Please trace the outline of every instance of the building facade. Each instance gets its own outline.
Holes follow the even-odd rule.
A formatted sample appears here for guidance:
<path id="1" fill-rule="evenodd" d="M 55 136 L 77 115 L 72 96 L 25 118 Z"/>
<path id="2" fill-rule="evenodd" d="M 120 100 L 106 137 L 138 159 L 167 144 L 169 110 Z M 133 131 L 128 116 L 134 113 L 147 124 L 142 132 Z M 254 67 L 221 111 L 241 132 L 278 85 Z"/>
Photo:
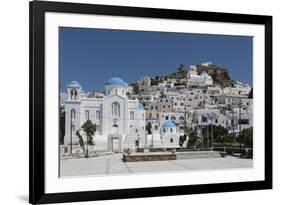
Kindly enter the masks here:
<path id="1" fill-rule="evenodd" d="M 116 77 L 110 79 L 105 86 L 105 95 L 99 98 L 86 96 L 81 95 L 82 86 L 76 81 L 72 81 L 67 87 L 67 98 L 65 102 L 65 144 L 78 144 L 78 137 L 75 135 L 76 131 L 80 129 L 87 120 L 91 120 L 93 124 L 96 124 L 97 130 L 95 138 L 95 142 L 97 149 L 107 149 L 110 151 L 116 150 L 121 151 L 125 145 L 129 146 L 139 144 L 140 142 L 144 143 L 145 133 L 145 112 L 144 108 L 137 99 L 133 100 L 128 99 L 127 94 L 126 95 L 128 86 L 122 79 Z M 118 144 L 118 148 L 113 148 L 115 142 Z"/>

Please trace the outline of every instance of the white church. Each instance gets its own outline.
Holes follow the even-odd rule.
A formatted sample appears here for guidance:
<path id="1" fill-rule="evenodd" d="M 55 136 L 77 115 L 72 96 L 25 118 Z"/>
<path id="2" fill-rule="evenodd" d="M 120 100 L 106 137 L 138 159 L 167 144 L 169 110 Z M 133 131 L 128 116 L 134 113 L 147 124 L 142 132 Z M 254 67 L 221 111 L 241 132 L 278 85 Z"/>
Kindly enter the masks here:
<path id="1" fill-rule="evenodd" d="M 120 78 L 115 77 L 108 80 L 105 86 L 105 95 L 101 97 L 87 97 L 83 92 L 81 85 L 76 80 L 67 85 L 67 98 L 65 102 L 65 110 L 66 114 L 65 121 L 65 144 L 78 144 L 78 138 L 75 134 L 87 120 L 90 120 L 97 125 L 97 131 L 95 135 L 95 143 L 97 149 L 113 151 L 122 151 L 124 145 L 127 147 L 143 146 L 145 142 L 145 111 L 143 105 L 136 99 L 134 100 L 128 99 L 127 94 L 128 85 Z"/>
<path id="2" fill-rule="evenodd" d="M 198 74 L 197 69 L 197 67 L 193 65 L 191 65 L 187 73 L 187 82 L 190 84 L 196 84 L 211 85 L 213 84 L 213 80 L 211 76 L 207 74 L 204 70 L 201 74 Z"/>

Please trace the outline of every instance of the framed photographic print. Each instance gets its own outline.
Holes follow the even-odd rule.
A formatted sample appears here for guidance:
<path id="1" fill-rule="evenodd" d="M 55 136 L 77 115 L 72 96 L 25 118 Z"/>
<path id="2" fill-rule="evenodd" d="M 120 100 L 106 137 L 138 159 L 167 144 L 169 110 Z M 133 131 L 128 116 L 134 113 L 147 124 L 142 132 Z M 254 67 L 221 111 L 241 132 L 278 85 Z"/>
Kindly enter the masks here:
<path id="1" fill-rule="evenodd" d="M 272 16 L 145 8 L 69 3 L 31 1 L 30 6 L 30 203 L 35 204 L 161 196 L 266 189 L 272 188 Z"/>

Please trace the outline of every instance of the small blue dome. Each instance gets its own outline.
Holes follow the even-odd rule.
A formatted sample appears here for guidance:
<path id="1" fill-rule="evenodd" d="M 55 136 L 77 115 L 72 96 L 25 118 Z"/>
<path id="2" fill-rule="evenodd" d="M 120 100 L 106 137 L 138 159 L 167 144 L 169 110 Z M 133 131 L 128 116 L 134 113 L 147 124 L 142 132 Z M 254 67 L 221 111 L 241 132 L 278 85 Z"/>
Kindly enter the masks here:
<path id="1" fill-rule="evenodd" d="M 144 108 L 143 104 L 139 103 L 138 105 L 138 109 L 144 109 Z"/>
<path id="2" fill-rule="evenodd" d="M 79 82 L 74 80 L 75 81 L 71 81 L 69 85 L 75 85 L 80 86 L 80 83 Z"/>
<path id="3" fill-rule="evenodd" d="M 117 77 L 112 77 L 114 78 L 109 79 L 106 84 L 107 85 L 118 85 L 125 86 L 126 84 L 121 78 Z"/>
<path id="4" fill-rule="evenodd" d="M 165 128 L 175 128 L 176 126 L 172 121 L 168 121 L 164 123 L 162 127 Z"/>

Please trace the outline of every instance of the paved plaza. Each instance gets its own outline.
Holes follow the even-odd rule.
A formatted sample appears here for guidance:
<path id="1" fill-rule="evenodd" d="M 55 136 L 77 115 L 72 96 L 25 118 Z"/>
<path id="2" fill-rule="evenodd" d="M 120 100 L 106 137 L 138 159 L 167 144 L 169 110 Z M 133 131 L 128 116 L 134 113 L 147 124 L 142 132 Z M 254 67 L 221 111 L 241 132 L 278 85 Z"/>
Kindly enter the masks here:
<path id="1" fill-rule="evenodd" d="M 116 154 L 112 155 L 109 155 L 90 158 L 70 159 L 62 159 L 60 162 L 60 177 L 69 176 L 98 175 L 113 175 L 135 173 L 167 172 L 176 171 L 194 171 L 198 170 L 219 169 L 228 169 L 247 168 L 251 168 L 253 163 L 253 159 L 242 159 L 229 156 L 225 158 L 217 158 L 195 159 L 176 160 L 162 161 L 131 162 L 126 163 L 122 161 L 122 154 Z"/>

